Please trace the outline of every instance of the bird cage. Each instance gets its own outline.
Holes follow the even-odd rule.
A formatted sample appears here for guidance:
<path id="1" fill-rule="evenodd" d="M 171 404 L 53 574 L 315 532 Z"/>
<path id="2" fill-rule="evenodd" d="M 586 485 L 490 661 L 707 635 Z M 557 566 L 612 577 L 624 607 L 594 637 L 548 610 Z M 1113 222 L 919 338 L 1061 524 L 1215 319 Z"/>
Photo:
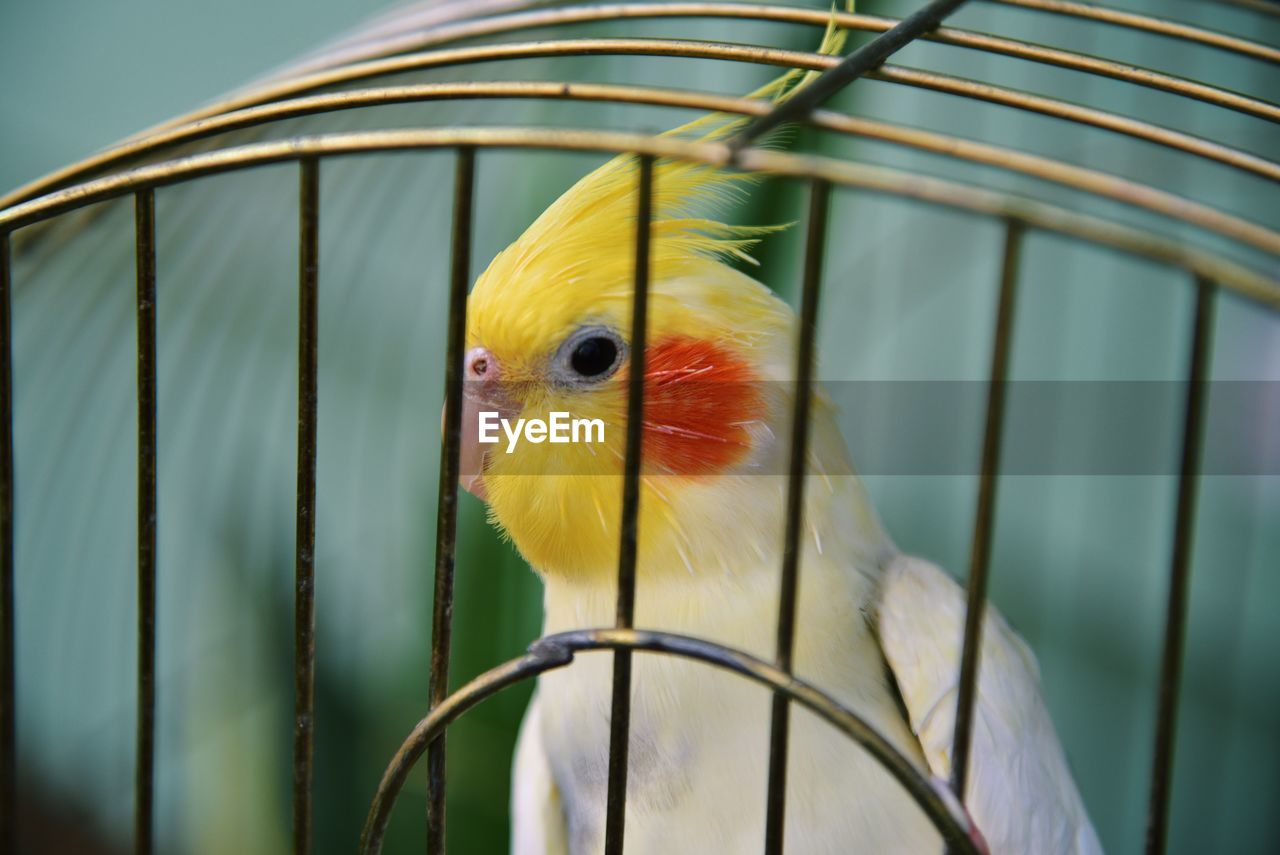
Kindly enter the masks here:
<path id="1" fill-rule="evenodd" d="M 62 599 L 89 585 L 92 562 L 26 563 L 45 539 L 74 551 L 81 515 L 116 513 L 53 493 L 61 454 L 77 459 L 70 431 L 30 396 L 77 383 L 58 411 L 66 425 L 97 408 L 95 371 L 136 381 L 136 396 L 111 424 L 80 423 L 136 471 L 136 511 L 136 720 L 130 800 L 135 852 L 163 851 L 156 838 L 158 729 L 165 728 L 165 642 L 165 586 L 181 587 L 187 559 L 162 549 L 171 517 L 198 531 L 216 524 L 163 484 L 169 425 L 200 438 L 171 449 L 175 469 L 221 454 L 214 431 L 242 410 L 208 401 L 186 422 L 165 397 L 186 402 L 229 348 L 204 351 L 194 319 L 224 296 L 197 293 L 196 274 L 234 293 L 241 242 L 286 224 L 298 302 L 283 304 L 276 271 L 243 289 L 237 325 L 292 312 L 297 346 L 256 348 L 254 358 L 288 366 L 297 397 L 262 396 L 277 425 L 296 422 L 293 506 L 284 518 L 260 501 L 234 521 L 287 531 L 292 562 L 291 828 L 276 831 L 297 853 L 358 844 L 319 833 L 313 790 L 324 785 L 324 703 L 317 714 L 317 669 L 327 655 L 325 610 L 375 589 L 395 599 L 397 578 L 335 560 L 347 578 L 327 589 L 325 533 L 324 493 L 360 492 L 358 467 L 378 467 L 368 446 L 401 441 L 356 419 L 357 405 L 326 413 L 326 331 L 357 323 L 387 257 L 406 252 L 418 265 L 401 296 L 435 283 L 446 312 L 401 302 L 382 360 L 440 377 L 449 414 L 461 408 L 467 288 L 490 251 L 486 217 L 508 230 L 582 165 L 622 154 L 637 158 L 633 337 L 645 341 L 654 163 L 681 161 L 761 174 L 766 182 L 748 204 L 758 222 L 798 221 L 786 249 L 763 258 L 768 282 L 796 299 L 800 324 L 776 645 L 771 658 L 635 624 L 636 538 L 641 460 L 641 419 L 628 419 L 616 624 L 537 638 L 521 656 L 495 658 L 450 681 L 456 572 L 469 572 L 458 531 L 459 417 L 443 427 L 433 541 L 429 670 L 394 677 L 419 684 L 425 709 L 395 709 L 401 735 L 360 742 L 382 773 L 346 783 L 362 801 L 361 852 L 381 852 L 390 822 L 412 773 L 425 765 L 426 849 L 445 852 L 446 734 L 485 700 L 588 655 L 613 657 L 605 852 L 623 853 L 633 656 L 679 656 L 757 683 L 772 694 L 772 726 L 757 746 L 770 757 L 763 851 L 783 852 L 789 710 L 802 706 L 869 751 L 927 814 L 952 852 L 977 852 L 960 800 L 935 786 L 868 723 L 793 672 L 810 400 L 820 379 L 814 354 L 872 367 L 839 378 L 889 408 L 854 451 L 897 515 L 922 511 L 921 488 L 892 484 L 894 477 L 924 478 L 949 516 L 934 544 L 968 580 L 952 786 L 963 795 L 985 601 L 1002 590 L 997 532 L 1035 540 L 1046 478 L 1075 482 L 1077 510 L 1099 500 L 1073 479 L 1131 476 L 1154 483 L 1116 501 L 1138 503 L 1141 536 L 1119 553 L 1153 569 L 1127 580 L 1099 557 L 1108 578 L 1073 589 L 1059 560 L 1014 622 L 1031 636 L 1070 591 L 1081 599 L 1047 674 L 1053 702 L 1072 692 L 1070 644 L 1089 645 L 1079 614 L 1107 609 L 1115 626 L 1144 599 L 1160 603 L 1156 638 L 1120 633 L 1156 679 L 1109 691 L 1144 694 L 1146 710 L 1088 715 L 1064 732 L 1069 755 L 1090 739 L 1133 748 L 1144 771 L 1095 794 L 1088 782 L 1107 777 L 1102 749 L 1081 786 L 1111 851 L 1178 851 L 1183 822 L 1190 852 L 1222 839 L 1194 829 L 1194 793 L 1174 799 L 1189 632 L 1195 645 L 1197 524 L 1229 516 L 1263 546 L 1212 554 L 1274 571 L 1275 431 L 1280 240 L 1275 215 L 1278 7 L 1262 0 L 1178 6 L 1190 23 L 1164 18 L 1162 3 L 1140 11 L 1060 0 L 906 0 L 869 11 L 740 2 L 425 3 L 385 17 L 261 82 L 11 192 L 0 200 L 0 519 L 3 610 L 2 850 L 20 851 L 20 770 L 44 749 L 26 737 L 24 657 L 57 634 L 18 605 L 39 574 L 58 574 Z M 1203 597 L 1254 633 L 1277 630 L 1274 618 L 1246 618 L 1248 591 L 1274 589 L 1231 574 Z M 1274 819 L 1255 812 L 1279 786 L 1270 767 L 1239 785 L 1253 801 L 1230 817 L 1251 841 L 1274 839 Z M 1061 383 L 1051 355 L 1019 373 L 1018 336 L 1053 349 L 1095 353 L 1078 383 Z M 656 133 L 708 111 L 749 118 L 730 139 L 697 141 Z M 780 105 L 741 96 L 774 68 L 817 72 L 809 87 Z M 897 337 L 950 328 L 962 344 L 929 358 L 873 329 L 889 312 Z M 350 481 L 324 483 L 323 462 L 353 436 L 366 444 Z M 1127 419 L 1138 425 L 1108 461 L 1090 459 L 1088 437 L 1125 431 Z M 831 19 L 854 36 L 847 57 L 815 52 Z M 46 367 L 80 335 L 107 341 L 84 361 Z M 127 317 L 104 302 L 123 269 L 136 283 Z M 918 406 L 938 419 L 914 441 L 894 428 Z M 962 436 L 943 463 L 929 456 L 948 419 Z M 115 649 L 100 679 L 118 685 L 135 665 Z M 435 255 L 414 248 L 412 235 L 428 221 L 440 236 Z M 1209 703 L 1193 712 L 1198 735 L 1224 726 Z M 360 245 L 360 264 L 327 260 L 330 244 Z M 643 407 L 642 370 L 628 381 L 628 414 Z M 764 145 L 772 130 L 795 123 L 791 146 Z M 68 445 L 27 455 L 47 429 Z M 31 671 L 44 678 L 61 667 L 53 648 Z M 265 474 L 243 465 L 224 474 L 260 486 Z M 1234 503 L 1233 482 L 1256 485 L 1253 504 Z M 346 559 L 376 554 L 367 531 Z M 188 303 L 181 318 L 164 319 L 166 300 Z M 417 158 L 431 158 L 432 171 L 407 180 Z M 899 246 L 887 259 L 857 241 Z M 1227 734 L 1207 752 L 1241 751 Z M 251 223 L 211 234 L 203 222 Z M 386 526 L 415 530 L 403 509 Z M 1260 726 L 1274 749 L 1274 709 Z M 1215 372 L 1215 328 L 1227 361 Z M 1081 521 L 1069 539 L 1094 542 Z M 258 324 L 258 338 L 287 336 Z"/>

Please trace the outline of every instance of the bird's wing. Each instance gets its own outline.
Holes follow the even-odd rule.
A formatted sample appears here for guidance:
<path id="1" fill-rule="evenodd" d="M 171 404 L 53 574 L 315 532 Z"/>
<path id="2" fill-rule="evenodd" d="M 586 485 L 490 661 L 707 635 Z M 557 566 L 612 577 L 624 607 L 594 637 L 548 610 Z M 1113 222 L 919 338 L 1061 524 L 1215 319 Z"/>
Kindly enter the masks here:
<path id="1" fill-rule="evenodd" d="M 984 624 L 965 803 L 994 855 L 1033 853 L 1082 855 L 1101 851 L 1040 692 L 1038 667 L 1032 653 L 993 607 L 989 607 Z M 899 555 L 887 569 L 879 605 L 878 626 L 885 657 L 897 681 L 911 722 L 932 772 L 945 780 L 951 774 L 952 742 L 965 611 L 965 594 L 949 576 L 927 561 Z"/>
<path id="2" fill-rule="evenodd" d="M 511 804 L 512 826 L 511 855 L 567 855 L 566 827 L 559 791 L 554 782 L 541 734 L 541 713 L 536 692 L 526 712 L 518 737 L 513 772 Z"/>

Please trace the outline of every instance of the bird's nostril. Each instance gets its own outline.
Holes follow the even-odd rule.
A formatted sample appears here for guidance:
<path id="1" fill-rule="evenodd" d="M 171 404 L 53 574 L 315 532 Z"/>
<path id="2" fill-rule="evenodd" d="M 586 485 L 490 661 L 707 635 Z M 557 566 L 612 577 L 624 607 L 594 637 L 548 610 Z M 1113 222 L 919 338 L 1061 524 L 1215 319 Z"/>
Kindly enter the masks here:
<path id="1" fill-rule="evenodd" d="M 465 378 L 471 381 L 483 381 L 487 382 L 496 380 L 499 374 L 499 364 L 485 347 L 474 347 L 467 352 L 465 360 Z"/>

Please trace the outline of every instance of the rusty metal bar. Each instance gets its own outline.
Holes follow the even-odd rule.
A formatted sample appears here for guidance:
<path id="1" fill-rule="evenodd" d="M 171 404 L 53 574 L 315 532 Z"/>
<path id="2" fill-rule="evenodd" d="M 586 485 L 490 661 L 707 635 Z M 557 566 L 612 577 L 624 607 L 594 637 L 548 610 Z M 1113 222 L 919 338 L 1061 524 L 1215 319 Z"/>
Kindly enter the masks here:
<path id="1" fill-rule="evenodd" d="M 1179 22 L 1157 18 L 1117 9 L 1066 0 L 990 0 L 996 3 L 1093 21 L 1181 40 L 1274 63 L 1280 62 L 1280 51 L 1270 46 L 1227 34 Z"/>
<path id="2" fill-rule="evenodd" d="M 751 121 L 728 142 L 736 150 L 749 144 L 782 125 L 800 120 L 856 79 L 885 62 L 888 57 L 924 34 L 937 28 L 945 17 L 967 0 L 935 0 L 835 64 L 793 96 L 779 103 L 768 113 Z"/>
<path id="3" fill-rule="evenodd" d="M 436 708 L 448 695 L 456 541 L 456 527 L 463 403 L 463 369 L 466 327 L 466 306 L 474 216 L 475 148 L 461 145 L 457 151 L 452 221 L 449 320 L 446 349 L 445 400 L 446 415 L 439 470 L 435 572 L 429 692 L 430 709 Z M 439 855 L 445 851 L 446 741 L 443 731 L 428 749 L 427 852 Z"/>
<path id="4" fill-rule="evenodd" d="M 844 133 L 857 133 L 1027 174 L 1174 218 L 1255 246 L 1280 255 L 1280 234 L 1250 220 L 1151 186 L 1049 158 L 931 132 L 899 127 L 824 111 L 813 118 L 816 125 Z M 982 100 L 1080 122 L 1123 133 L 1216 160 L 1275 179 L 1280 169 L 1274 162 L 1191 136 L 1086 108 L 958 78 L 888 65 L 867 73 L 867 77 Z M 688 53 L 686 43 L 651 40 L 647 43 L 652 51 L 670 51 L 660 55 L 684 55 L 775 64 L 794 63 L 798 68 L 827 69 L 837 61 L 829 56 L 729 45 L 699 44 L 695 53 Z M 359 92 L 307 99 L 307 106 L 273 114 L 278 118 L 320 109 L 336 109 L 336 97 L 360 98 Z M 530 50 L 517 55 L 562 55 L 566 42 L 516 46 Z M 612 40 L 610 49 L 625 53 L 636 48 L 637 40 Z M 389 96 L 383 92 L 372 95 L 370 103 L 385 103 Z M 262 120 L 264 108 L 260 108 L 250 122 Z M 568 48 L 581 49 L 580 43 L 569 43 Z"/>
<path id="5" fill-rule="evenodd" d="M 295 77 L 348 64 L 438 47 L 462 41 L 513 32 L 606 20 L 698 17 L 778 21 L 824 26 L 834 15 L 828 10 L 784 5 L 699 2 L 643 3 L 627 2 L 532 10 L 463 21 L 428 29 L 415 25 L 408 18 L 399 33 L 385 32 L 381 37 L 348 44 L 318 55 L 311 56 L 284 68 L 257 84 L 261 87 Z M 1257 57 L 1271 48 L 1256 43 L 1184 24 L 1176 25 L 1186 39 Z M 834 17 L 843 28 L 876 32 L 886 31 L 899 22 L 895 19 L 871 15 L 836 12 Z M 1245 4 L 1277 15 L 1274 0 L 1218 0 Z"/>
<path id="6" fill-rule="evenodd" d="M 973 712 L 977 691 L 977 683 L 996 503 L 1005 403 L 1023 225 L 1012 219 L 1006 225 L 1001 273 L 995 319 L 977 506 L 971 543 L 966 611 L 953 742 L 951 786 L 963 802 L 971 747 Z"/>
<path id="7" fill-rule="evenodd" d="M 616 624 L 619 629 L 630 629 L 633 625 L 634 613 L 643 429 L 651 227 L 653 212 L 653 157 L 643 153 L 638 159 L 638 191 L 635 245 L 635 266 L 628 382 L 628 413 L 621 517 Z M 605 855 L 621 855 L 624 845 L 626 793 L 630 727 L 631 650 L 619 648 L 614 655 L 612 686 L 605 844 Z"/>
<path id="8" fill-rule="evenodd" d="M 770 107 L 759 100 L 643 86 L 561 82 L 498 81 L 492 82 L 465 81 L 365 88 L 298 97 L 230 112 L 174 128 L 106 150 L 3 197 L 11 205 L 37 197 L 36 188 L 49 189 L 169 147 L 287 119 L 371 106 L 467 98 L 546 98 L 669 106 L 762 116 Z M 870 79 L 983 101 L 1104 129 L 1199 157 L 1280 182 L 1280 163 L 1211 140 L 1094 108 L 935 72 L 897 66 L 884 66 L 866 75 Z M 853 126 L 895 128 L 900 136 L 922 134 L 926 132 L 861 117 L 820 110 L 807 117 L 814 126 L 843 133 L 867 133 Z M 909 143 L 882 132 L 889 141 Z M 941 134 L 933 134 L 942 139 L 964 141 Z M 1036 157 L 1052 164 L 1051 158 Z"/>
<path id="9" fill-rule="evenodd" d="M 137 705 L 134 825 L 134 855 L 149 855 L 153 850 L 154 796 L 156 625 L 157 436 L 156 323 L 155 305 L 156 295 L 155 199 L 154 189 L 140 189 L 135 196 L 137 388 L 138 419 L 137 500 Z"/>
<path id="10" fill-rule="evenodd" d="M 315 656 L 314 569 L 317 444 L 318 346 L 319 161 L 313 157 L 299 160 L 299 325 L 298 404 L 295 588 L 295 660 L 294 664 L 295 708 L 293 751 L 293 841 L 295 855 L 308 855 L 312 849 L 312 803 L 314 738 Z"/>
<path id="11" fill-rule="evenodd" d="M 1150 211 L 1212 231 L 1275 244 L 1274 251 L 1280 253 L 1280 241 L 1272 241 L 1252 222 L 1212 207 L 1155 187 L 1126 179 L 1116 175 L 1016 150 L 929 131 L 906 128 L 876 121 L 820 111 L 814 118 L 814 125 L 892 143 L 1026 175 Z"/>
<path id="12" fill-rule="evenodd" d="M 146 186 L 162 186 L 202 176 L 306 157 L 416 150 L 471 145 L 478 147 L 520 149 L 527 148 L 617 153 L 639 152 L 716 166 L 727 166 L 730 152 L 723 144 L 694 142 L 673 137 L 618 132 L 529 128 L 440 128 L 419 130 L 357 132 L 303 137 L 241 146 L 156 164 L 81 184 L 0 211 L 0 230 L 15 229 Z M 750 148 L 740 151 L 736 162 L 744 169 L 794 177 L 821 178 L 843 186 L 852 186 L 991 216 L 1018 219 L 1037 229 L 1063 234 L 1190 270 L 1265 306 L 1280 307 L 1280 283 L 1222 256 L 1113 221 L 1078 213 L 1032 199 L 889 168 L 822 157 Z M 1266 251 L 1280 252 L 1280 233 L 1248 223 L 1247 233 L 1232 236 Z"/>
<path id="13" fill-rule="evenodd" d="M 820 289 L 829 203 L 830 185 L 819 178 L 811 183 L 796 357 L 796 386 L 793 406 L 783 554 L 776 638 L 776 666 L 782 673 L 790 674 L 793 668 L 799 568 L 802 549 L 801 537 L 813 383 L 817 312 Z M 789 733 L 789 696 L 778 691 L 772 700 L 765 842 L 765 855 L 778 855 L 783 851 Z"/>
<path id="14" fill-rule="evenodd" d="M 372 800 L 361 835 L 360 851 L 369 855 L 380 852 L 387 825 L 398 794 L 428 744 L 466 712 L 503 689 L 534 676 L 571 664 L 577 651 L 634 649 L 666 654 L 706 663 L 741 676 L 787 695 L 865 749 L 904 789 L 938 830 L 944 841 L 961 855 L 979 855 L 972 837 L 972 823 L 917 768 L 867 722 L 819 689 L 751 655 L 705 640 L 663 632 L 616 628 L 568 631 L 534 641 L 526 654 L 487 671 L 460 688 L 419 722 L 394 754 Z"/>
<path id="15" fill-rule="evenodd" d="M 886 65 L 866 75 L 870 79 L 934 91 L 1036 113 L 1121 134 L 1194 155 L 1277 180 L 1277 170 L 1275 161 L 1198 136 L 1114 113 L 1048 97 L 940 73 L 899 66 Z"/>
<path id="16" fill-rule="evenodd" d="M 235 110 L 360 79 L 470 61 L 479 55 L 486 59 L 510 58 L 505 53 L 490 53 L 494 46 L 426 51 L 452 42 L 533 28 L 608 20 L 632 20 L 654 18 L 704 17 L 787 22 L 824 26 L 832 19 L 845 28 L 873 32 L 886 32 L 901 23 L 891 18 L 792 7 L 712 2 L 624 3 L 550 9 L 493 17 L 436 31 L 414 33 L 397 43 L 386 43 L 335 66 L 313 64 L 294 71 L 295 77 L 273 79 L 145 131 L 134 139 Z M 991 51 L 1035 62 L 1046 63 L 1162 90 L 1279 121 L 1280 107 L 1268 102 L 1176 76 L 1072 52 L 945 26 L 922 36 L 926 40 L 973 49 Z M 585 47 L 609 40 L 576 40 Z M 529 49 L 527 44 L 515 47 L 517 51 Z"/>
<path id="17" fill-rule="evenodd" d="M 10 233 L 4 230 L 0 235 L 0 542 L 0 642 L 4 646 L 0 658 L 0 851 L 16 852 L 17 831 L 16 790 L 16 701 L 15 600 L 14 497 L 12 373 L 11 274 Z"/>
<path id="18" fill-rule="evenodd" d="M 1280 121 L 1280 106 L 1271 102 L 1193 80 L 1141 67 L 1074 52 L 976 32 L 939 30 L 936 40 L 945 43 L 1113 79 L 1194 100 L 1275 122 Z"/>
<path id="19" fill-rule="evenodd" d="M 1182 665 L 1200 462 L 1211 357 L 1216 284 L 1202 277 L 1196 277 L 1196 298 L 1188 372 L 1188 387 L 1184 412 L 1181 455 L 1171 560 L 1166 622 L 1161 669 L 1145 851 L 1149 855 L 1162 855 L 1166 851 L 1177 711 Z"/>

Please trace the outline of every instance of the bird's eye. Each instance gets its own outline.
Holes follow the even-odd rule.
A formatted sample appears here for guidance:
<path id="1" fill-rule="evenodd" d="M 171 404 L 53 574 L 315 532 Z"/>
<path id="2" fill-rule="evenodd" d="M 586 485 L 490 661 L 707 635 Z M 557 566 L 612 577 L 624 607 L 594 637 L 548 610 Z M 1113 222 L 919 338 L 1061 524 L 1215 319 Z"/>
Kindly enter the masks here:
<path id="1" fill-rule="evenodd" d="M 576 372 L 584 377 L 595 378 L 608 372 L 616 361 L 618 352 L 616 344 L 609 338 L 602 336 L 593 336 L 582 341 L 576 346 L 571 355 L 571 365 Z"/>
<path id="2" fill-rule="evenodd" d="M 592 326 L 578 329 L 563 342 L 556 355 L 553 373 L 563 382 L 571 384 L 596 383 L 614 375 L 624 360 L 626 353 L 626 344 L 618 333 L 606 326 Z"/>

